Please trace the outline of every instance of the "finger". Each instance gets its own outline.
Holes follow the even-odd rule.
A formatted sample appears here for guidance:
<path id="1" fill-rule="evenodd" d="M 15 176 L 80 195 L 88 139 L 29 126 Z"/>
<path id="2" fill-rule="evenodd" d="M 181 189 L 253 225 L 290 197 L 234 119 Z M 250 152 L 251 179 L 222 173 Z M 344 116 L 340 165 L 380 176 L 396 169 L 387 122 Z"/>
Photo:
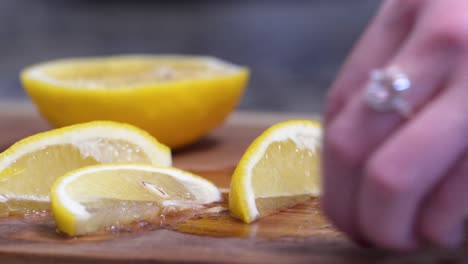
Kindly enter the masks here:
<path id="1" fill-rule="evenodd" d="M 467 189 L 468 183 L 468 157 L 465 153 L 465 156 L 456 168 L 443 179 L 441 183 L 425 201 L 419 217 L 419 234 L 427 241 L 438 246 L 447 247 L 453 247 L 459 245 L 462 241 L 464 237 L 464 223 L 468 215 L 468 207 L 466 203 L 468 199 L 468 193 Z"/>
<path id="2" fill-rule="evenodd" d="M 464 73 L 468 70 L 468 62 L 460 70 L 460 76 L 439 96 L 430 103 L 410 122 L 393 135 L 385 144 L 376 151 L 366 165 L 365 174 L 359 199 L 358 206 L 359 222 L 361 231 L 368 240 L 380 246 L 398 249 L 410 249 L 419 245 L 415 230 L 415 224 L 423 199 L 435 186 L 442 176 L 446 174 L 465 151 L 468 146 L 466 136 L 468 129 L 468 118 L 464 115 L 468 109 L 466 104 L 468 80 Z"/>
<path id="3" fill-rule="evenodd" d="M 369 71 L 374 68 L 379 68 L 386 64 L 388 61 L 396 52 L 406 38 L 412 28 L 417 12 L 426 0 L 386 0 L 366 31 L 356 45 L 350 56 L 347 60 L 331 89 L 328 96 L 326 114 L 326 123 L 334 117 L 342 108 L 349 97 L 357 87 L 361 87 L 367 79 Z"/>
<path id="4" fill-rule="evenodd" d="M 351 236 L 352 239 L 360 240 L 355 226 L 354 219 L 354 203 L 357 184 L 355 175 L 350 175 L 350 173 L 358 170 L 350 160 L 353 157 L 338 156 L 342 154 L 335 148 L 339 147 L 331 147 L 329 143 L 326 143 L 323 152 L 323 171 L 324 177 L 322 189 L 323 190 L 322 197 L 321 208 L 335 227 Z M 327 137 L 327 133 L 325 133 L 325 142 L 331 142 Z"/>
<path id="5" fill-rule="evenodd" d="M 402 124 L 403 119 L 395 113 L 382 113 L 373 111 L 364 103 L 362 91 L 356 92 L 350 103 L 346 106 L 343 112 L 330 123 L 326 129 L 324 149 L 324 210 L 337 227 L 353 235 L 359 233 L 356 226 L 356 209 L 354 205 L 357 201 L 356 195 L 361 179 L 360 172 L 364 162 L 378 146 Z M 437 18 L 436 14 L 430 14 L 436 17 L 427 17 L 418 22 L 417 30 L 411 34 L 410 38 L 395 57 L 389 62 L 389 66 L 395 65 L 409 75 L 412 82 L 412 87 L 406 96 L 408 102 L 417 109 L 432 98 L 442 86 L 457 64 L 460 50 L 457 42 L 452 41 L 450 34 L 434 33 L 434 29 L 444 32 L 445 28 L 437 29 L 432 19 Z"/>

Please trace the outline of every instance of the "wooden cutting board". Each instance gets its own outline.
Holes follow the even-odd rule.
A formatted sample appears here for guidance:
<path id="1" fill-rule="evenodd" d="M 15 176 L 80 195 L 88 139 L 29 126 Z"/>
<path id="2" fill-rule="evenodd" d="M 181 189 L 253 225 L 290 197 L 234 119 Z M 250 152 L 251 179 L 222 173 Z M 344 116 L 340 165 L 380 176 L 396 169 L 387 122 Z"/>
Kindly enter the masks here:
<path id="1" fill-rule="evenodd" d="M 100 235 L 77 238 L 68 238 L 57 233 L 53 219 L 49 216 L 36 216 L 21 218 L 8 218 L 0 219 L 0 263 L 118 263 L 314 263 L 375 263 L 381 261 L 387 263 L 446 263 L 462 259 L 466 250 L 449 251 L 439 250 L 427 250 L 406 254 L 359 248 L 330 226 L 318 210 L 317 201 L 313 200 L 307 203 L 266 218 L 251 225 L 246 225 L 231 219 L 226 211 L 216 217 L 196 217 L 183 219 L 175 226 L 163 226 L 163 228 L 145 228 L 132 232 L 110 232 Z M 305 116 L 271 113 L 240 112 L 231 116 L 226 123 L 197 144 L 174 153 L 174 165 L 206 177 L 222 188 L 228 188 L 231 174 L 244 151 L 253 139 L 270 125 L 278 121 L 296 118 L 312 118 L 313 116 Z M 0 103 L 0 152 L 16 141 L 26 136 L 49 129 L 48 125 L 41 119 L 29 104 L 21 103 Z"/>

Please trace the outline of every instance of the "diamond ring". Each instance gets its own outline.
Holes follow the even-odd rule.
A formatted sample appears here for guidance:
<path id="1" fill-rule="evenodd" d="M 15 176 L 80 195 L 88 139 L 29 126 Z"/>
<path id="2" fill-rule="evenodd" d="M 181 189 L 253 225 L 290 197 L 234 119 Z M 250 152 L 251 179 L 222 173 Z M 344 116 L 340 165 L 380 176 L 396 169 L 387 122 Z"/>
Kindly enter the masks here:
<path id="1" fill-rule="evenodd" d="M 369 81 L 366 88 L 365 95 L 365 100 L 368 106 L 379 112 L 386 112 L 395 111 L 405 118 L 409 118 L 413 112 L 411 105 L 404 99 L 404 95 L 411 87 L 411 82 L 406 74 L 396 68 L 388 68 L 386 69 L 378 69 L 371 72 Z"/>

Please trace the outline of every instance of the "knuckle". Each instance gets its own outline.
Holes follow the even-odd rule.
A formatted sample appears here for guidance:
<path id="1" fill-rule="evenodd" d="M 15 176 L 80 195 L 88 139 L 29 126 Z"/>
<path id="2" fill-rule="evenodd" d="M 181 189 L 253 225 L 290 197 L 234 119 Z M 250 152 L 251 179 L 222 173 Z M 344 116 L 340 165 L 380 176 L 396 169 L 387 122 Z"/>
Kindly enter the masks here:
<path id="1" fill-rule="evenodd" d="M 346 132 L 346 129 L 343 129 L 339 119 L 338 121 L 330 125 L 326 132 L 325 138 L 324 151 L 327 155 L 329 157 L 335 161 L 340 163 L 348 167 L 354 167 L 358 165 L 360 161 L 358 156 L 355 150 L 356 150 L 355 144 L 350 139 Z"/>
<path id="2" fill-rule="evenodd" d="M 374 188 L 381 193 L 382 197 L 390 201 L 410 192 L 412 187 L 412 184 L 409 177 L 405 177 L 405 171 L 400 169 L 399 166 L 395 166 L 395 164 L 391 164 L 385 160 L 386 159 L 376 158 L 371 158 L 367 164 L 365 165 L 364 172 L 365 175 Z"/>
<path id="3" fill-rule="evenodd" d="M 442 48 L 460 50 L 465 49 L 468 45 L 468 23 L 465 22 L 458 19 L 452 19 L 448 18 L 441 21 L 445 22 L 439 23 L 435 23 L 428 29 L 430 33 L 427 39 L 427 44 L 431 46 L 435 46 L 438 48 Z"/>

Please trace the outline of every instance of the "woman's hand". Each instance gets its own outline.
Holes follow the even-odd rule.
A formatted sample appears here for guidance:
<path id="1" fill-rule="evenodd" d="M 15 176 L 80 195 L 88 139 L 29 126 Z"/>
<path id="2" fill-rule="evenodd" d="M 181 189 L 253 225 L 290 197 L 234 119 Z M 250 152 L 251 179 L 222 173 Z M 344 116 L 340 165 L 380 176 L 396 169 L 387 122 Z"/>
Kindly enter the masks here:
<path id="1" fill-rule="evenodd" d="M 468 213 L 468 0 L 386 0 L 377 15 L 345 64 L 329 94 L 326 112 L 324 152 L 324 187 L 323 206 L 327 215 L 337 227 L 356 240 L 391 249 L 410 249 L 430 244 L 445 246 L 457 246 L 464 237 L 464 221 Z M 370 72 L 374 69 L 386 69 L 396 67 L 405 73 L 411 81 L 411 86 L 404 98 L 416 112 L 407 120 L 395 111 L 381 113 L 368 106 L 364 99 L 364 91 Z"/>

